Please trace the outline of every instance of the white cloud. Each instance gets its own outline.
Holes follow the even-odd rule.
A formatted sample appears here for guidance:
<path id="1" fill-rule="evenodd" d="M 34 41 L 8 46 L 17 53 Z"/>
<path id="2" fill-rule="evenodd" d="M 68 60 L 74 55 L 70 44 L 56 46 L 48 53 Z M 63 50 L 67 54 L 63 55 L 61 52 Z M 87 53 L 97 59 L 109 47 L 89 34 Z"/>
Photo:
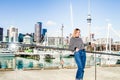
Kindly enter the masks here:
<path id="1" fill-rule="evenodd" d="M 57 25 L 56 22 L 52 21 L 47 21 L 46 26 L 56 26 Z"/>

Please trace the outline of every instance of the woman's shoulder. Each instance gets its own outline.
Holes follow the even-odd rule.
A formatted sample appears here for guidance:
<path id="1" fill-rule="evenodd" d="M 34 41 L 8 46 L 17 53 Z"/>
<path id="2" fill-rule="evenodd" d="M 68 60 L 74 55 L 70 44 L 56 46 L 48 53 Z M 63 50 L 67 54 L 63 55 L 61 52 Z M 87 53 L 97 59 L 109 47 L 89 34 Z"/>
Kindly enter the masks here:
<path id="1" fill-rule="evenodd" d="M 77 39 L 82 37 L 70 37 L 73 39 Z"/>
<path id="2" fill-rule="evenodd" d="M 71 37 L 71 40 L 83 40 L 79 37 L 75 38 L 77 37 Z"/>
<path id="3" fill-rule="evenodd" d="M 72 40 L 77 39 L 74 37 L 69 38 Z"/>

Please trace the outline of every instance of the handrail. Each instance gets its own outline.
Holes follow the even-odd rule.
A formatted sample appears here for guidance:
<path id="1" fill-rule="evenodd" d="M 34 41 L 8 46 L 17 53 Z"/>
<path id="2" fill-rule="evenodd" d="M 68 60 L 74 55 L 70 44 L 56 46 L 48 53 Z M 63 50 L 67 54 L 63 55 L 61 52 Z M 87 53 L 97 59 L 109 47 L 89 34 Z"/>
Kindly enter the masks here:
<path id="1" fill-rule="evenodd" d="M 111 52 L 103 52 L 91 51 L 85 51 L 88 53 L 92 53 L 104 55 L 109 55 L 116 56 L 120 56 L 120 54 L 118 54 Z M 73 51 L 67 48 L 62 48 L 56 47 L 44 46 L 35 46 L 38 48 L 51 49 L 60 50 L 62 50 Z"/>

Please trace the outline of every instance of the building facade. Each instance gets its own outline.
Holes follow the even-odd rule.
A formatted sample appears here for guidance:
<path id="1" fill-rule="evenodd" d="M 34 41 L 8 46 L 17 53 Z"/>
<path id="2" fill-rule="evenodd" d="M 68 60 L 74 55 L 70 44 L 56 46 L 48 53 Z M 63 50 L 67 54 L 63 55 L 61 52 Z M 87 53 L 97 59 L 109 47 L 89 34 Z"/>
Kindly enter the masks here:
<path id="1" fill-rule="evenodd" d="M 7 35 L 9 39 L 9 42 L 18 42 L 18 28 L 16 28 L 12 26 L 11 25 L 7 31 Z"/>
<path id="2" fill-rule="evenodd" d="M 33 40 L 31 36 L 29 35 L 25 35 L 23 38 L 23 43 L 26 44 L 32 44 L 33 42 Z"/>
<path id="3" fill-rule="evenodd" d="M 49 37 L 48 36 L 47 41 L 48 46 L 61 47 L 65 44 L 64 43 L 65 42 L 63 38 L 64 37 Z M 62 41 L 63 39 L 63 44 L 62 46 Z"/>
<path id="4" fill-rule="evenodd" d="M 42 34 L 41 36 L 42 24 L 42 22 L 37 22 L 35 25 L 35 30 L 34 39 L 36 43 L 40 43 L 41 39 Z"/>
<path id="5" fill-rule="evenodd" d="M 47 29 L 42 29 L 41 35 L 42 34 L 44 37 L 47 31 Z"/>
<path id="6" fill-rule="evenodd" d="M 0 41 L 3 41 L 3 28 L 0 27 Z"/>

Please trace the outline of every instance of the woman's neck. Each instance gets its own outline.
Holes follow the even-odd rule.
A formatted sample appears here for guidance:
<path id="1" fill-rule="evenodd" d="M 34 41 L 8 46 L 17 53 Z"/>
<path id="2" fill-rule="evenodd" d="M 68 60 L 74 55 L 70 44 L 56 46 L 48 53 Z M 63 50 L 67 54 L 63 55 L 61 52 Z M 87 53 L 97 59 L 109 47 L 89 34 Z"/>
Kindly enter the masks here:
<path id="1" fill-rule="evenodd" d="M 74 37 L 77 38 L 79 38 L 79 36 Z"/>

